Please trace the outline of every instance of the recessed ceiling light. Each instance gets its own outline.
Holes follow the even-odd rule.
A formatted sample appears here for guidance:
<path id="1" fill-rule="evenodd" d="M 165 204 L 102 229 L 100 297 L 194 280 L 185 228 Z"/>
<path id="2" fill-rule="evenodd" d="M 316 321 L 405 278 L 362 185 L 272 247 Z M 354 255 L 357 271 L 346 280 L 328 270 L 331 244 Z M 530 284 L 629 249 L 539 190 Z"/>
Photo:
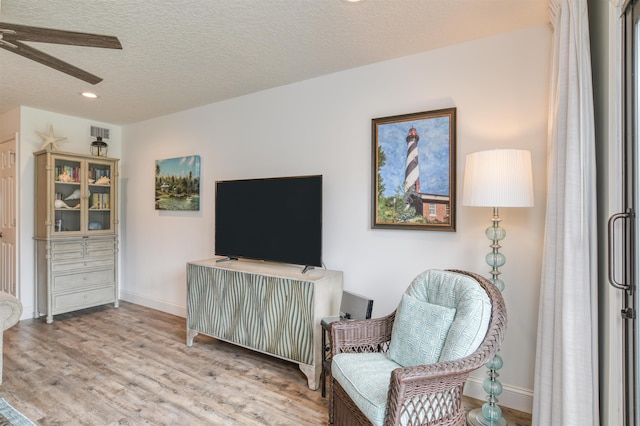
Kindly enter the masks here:
<path id="1" fill-rule="evenodd" d="M 82 92 L 81 95 L 87 98 L 94 99 L 98 97 L 95 93 L 89 92 Z"/>

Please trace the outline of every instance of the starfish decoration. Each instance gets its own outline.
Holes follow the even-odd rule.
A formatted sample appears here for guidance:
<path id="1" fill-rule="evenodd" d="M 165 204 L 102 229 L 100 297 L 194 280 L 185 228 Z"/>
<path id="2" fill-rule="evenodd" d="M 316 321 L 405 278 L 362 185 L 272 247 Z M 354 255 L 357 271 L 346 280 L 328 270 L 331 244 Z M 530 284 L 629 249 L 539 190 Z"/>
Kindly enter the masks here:
<path id="1" fill-rule="evenodd" d="M 40 149 L 48 149 L 50 144 L 52 150 L 58 150 L 58 146 L 57 146 L 56 142 L 62 141 L 68 139 L 65 137 L 58 137 L 54 136 L 53 126 L 51 124 L 49 131 L 49 135 L 44 133 L 36 130 L 36 133 L 44 140 L 43 144 Z"/>

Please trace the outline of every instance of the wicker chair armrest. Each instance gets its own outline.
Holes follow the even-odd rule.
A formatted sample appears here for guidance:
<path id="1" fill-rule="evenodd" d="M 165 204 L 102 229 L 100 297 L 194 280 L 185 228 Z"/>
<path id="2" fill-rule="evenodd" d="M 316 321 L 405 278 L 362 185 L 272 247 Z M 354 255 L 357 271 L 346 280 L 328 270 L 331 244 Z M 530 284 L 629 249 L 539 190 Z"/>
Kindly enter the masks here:
<path id="1" fill-rule="evenodd" d="M 393 324 L 395 317 L 395 311 L 391 314 L 381 318 L 361 320 L 350 320 L 334 322 L 330 326 L 330 336 L 331 352 L 332 356 L 344 352 L 386 352 L 390 341 Z"/>
<path id="2" fill-rule="evenodd" d="M 446 382 L 447 377 L 454 376 L 461 374 L 469 374 L 486 363 L 486 360 L 476 357 L 468 357 L 456 360 L 440 362 L 432 364 L 409 367 L 398 368 L 392 372 L 391 380 L 392 386 L 394 382 L 412 383 L 410 385 L 420 385 L 421 382 L 427 383 L 433 381 L 442 381 Z"/>
<path id="3" fill-rule="evenodd" d="M 392 372 L 387 400 L 385 425 L 398 425 L 403 414 L 424 415 L 437 412 L 452 419 L 463 417 L 464 410 L 461 400 L 463 388 L 471 372 L 483 365 L 476 358 L 468 357 L 460 360 L 397 369 Z M 459 424 L 452 420 L 452 424 Z"/>

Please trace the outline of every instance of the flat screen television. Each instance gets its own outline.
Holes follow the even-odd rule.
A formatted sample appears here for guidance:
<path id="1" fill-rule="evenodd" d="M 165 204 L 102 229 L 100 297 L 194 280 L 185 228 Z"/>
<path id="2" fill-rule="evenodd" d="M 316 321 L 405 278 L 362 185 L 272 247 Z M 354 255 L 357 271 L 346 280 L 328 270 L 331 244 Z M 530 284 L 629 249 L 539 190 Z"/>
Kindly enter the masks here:
<path id="1" fill-rule="evenodd" d="M 322 267 L 322 175 L 217 181 L 215 187 L 215 255 L 233 259 L 243 258 L 302 265 L 309 267 Z"/>

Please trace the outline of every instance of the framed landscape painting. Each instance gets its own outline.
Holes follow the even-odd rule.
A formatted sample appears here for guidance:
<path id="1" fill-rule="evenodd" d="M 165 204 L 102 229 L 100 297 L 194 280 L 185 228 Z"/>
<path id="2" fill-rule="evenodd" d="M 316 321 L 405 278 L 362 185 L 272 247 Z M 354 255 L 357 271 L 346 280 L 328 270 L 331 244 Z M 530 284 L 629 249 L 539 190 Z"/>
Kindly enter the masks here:
<path id="1" fill-rule="evenodd" d="M 372 119 L 372 155 L 373 161 L 372 228 L 378 228 L 449 231 L 455 231 L 455 157 L 456 135 L 456 107 L 438 110 Z"/>
<path id="2" fill-rule="evenodd" d="M 196 211 L 200 210 L 200 156 L 196 155 L 180 157 L 160 160 L 156 160 L 155 173 L 155 210 L 169 210 Z"/>

